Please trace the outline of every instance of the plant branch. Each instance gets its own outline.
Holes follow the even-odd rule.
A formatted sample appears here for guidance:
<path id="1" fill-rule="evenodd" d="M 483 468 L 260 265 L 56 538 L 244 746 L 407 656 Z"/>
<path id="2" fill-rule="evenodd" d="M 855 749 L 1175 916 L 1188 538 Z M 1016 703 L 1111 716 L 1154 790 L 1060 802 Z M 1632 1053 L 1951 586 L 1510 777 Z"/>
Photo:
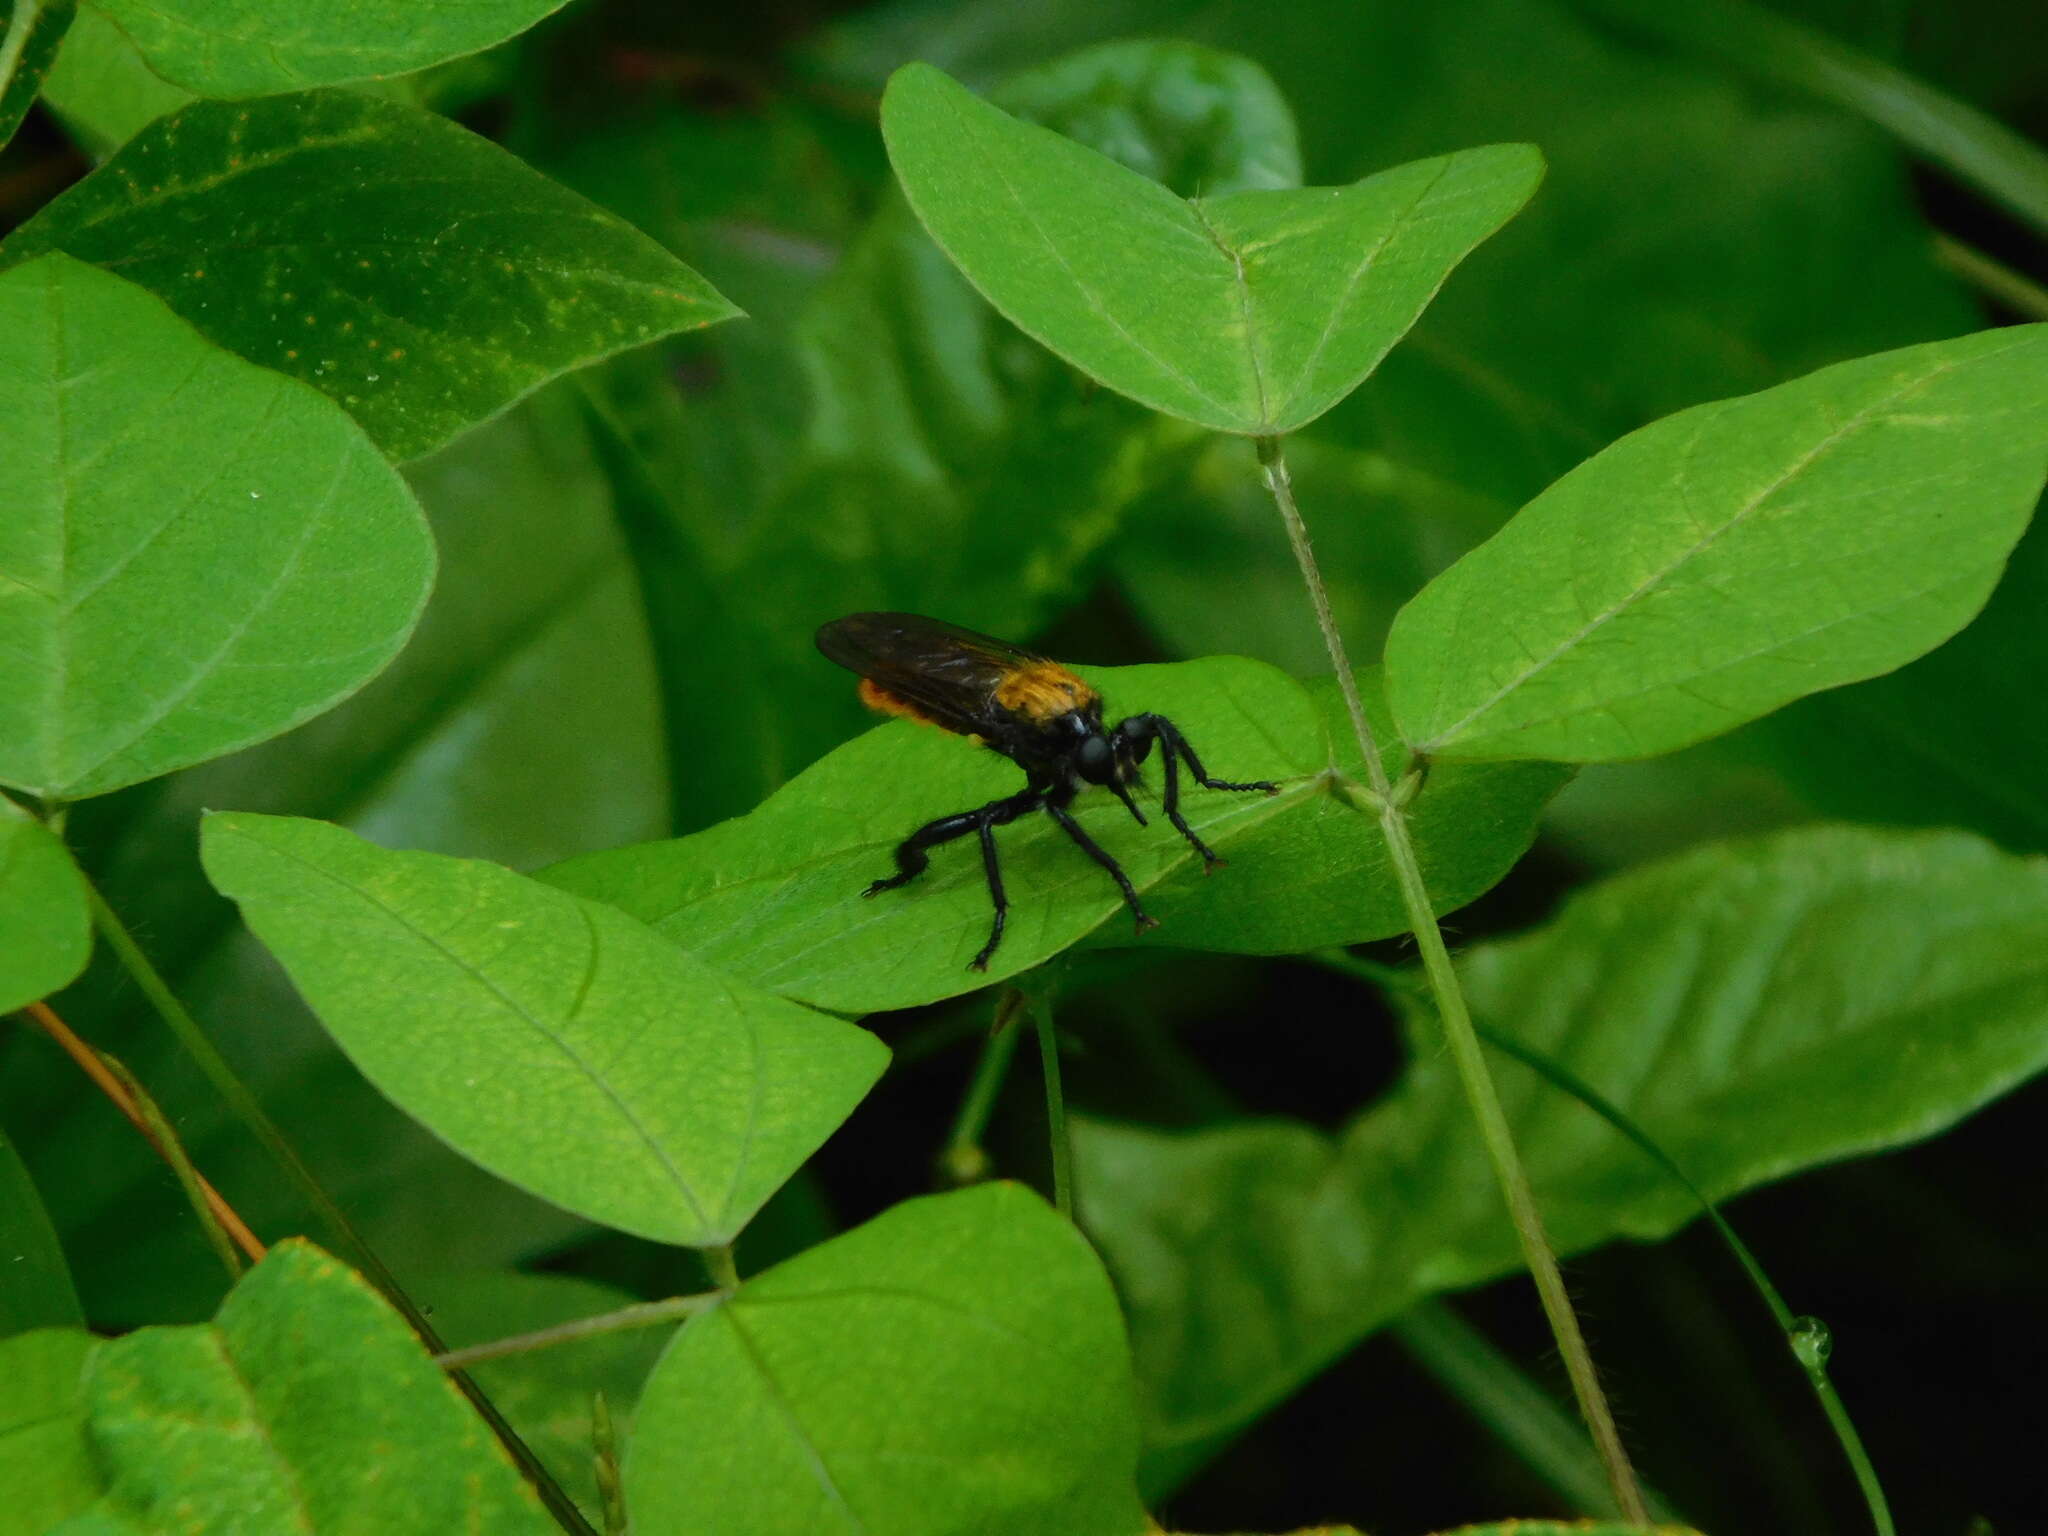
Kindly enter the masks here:
<path id="1" fill-rule="evenodd" d="M 729 1299 L 729 1292 L 723 1289 L 631 1305 L 617 1310 L 486 1343 L 445 1351 L 434 1356 L 436 1365 L 453 1372 L 486 1361 L 539 1350 L 604 1334 L 661 1325 L 707 1311 Z"/>
<path id="2" fill-rule="evenodd" d="M 24 1014 L 49 1036 L 80 1068 L 175 1172 L 214 1243 L 232 1277 L 242 1273 L 236 1248 L 252 1263 L 262 1262 L 267 1250 L 218 1191 L 197 1171 L 165 1119 L 124 1066 L 85 1042 L 44 1002 L 28 1004 Z"/>
<path id="3" fill-rule="evenodd" d="M 1475 1118 L 1574 1391 L 1624 1519 L 1643 1522 L 1648 1518 L 1632 1469 L 1601 1386 L 1473 1028 L 1462 991 L 1441 934 L 1408 829 L 1404 807 L 1385 772 L 1291 486 L 1279 438 L 1258 438 L 1257 450 L 1265 481 L 1278 509 L 1342 690 L 1376 805 L 1377 817 L 1467 1102 Z"/>
<path id="4" fill-rule="evenodd" d="M 1474 1028 L 1486 1045 L 1507 1054 L 1598 1115 L 1661 1168 L 1691 1195 L 1744 1271 L 1785 1335 L 1790 1349 L 1806 1375 L 1834 1431 L 1863 1494 L 1878 1536 L 1895 1536 L 1895 1525 L 1872 1463 L 1825 1369 L 1825 1349 L 1815 1347 L 1819 1326 L 1813 1318 L 1795 1316 L 1752 1253 L 1713 1203 L 1674 1159 L 1619 1108 L 1562 1063 L 1477 1020 Z M 1323 966 L 1404 996 L 1419 996 L 1421 989 L 1410 972 L 1332 949 L 1315 957 Z"/>
<path id="5" fill-rule="evenodd" d="M 1007 987 L 998 998 L 992 1023 L 949 1136 L 937 1159 L 940 1176 L 951 1186 L 967 1186 L 989 1177 L 990 1160 L 981 1142 L 1021 1034 L 1012 1026 L 1015 1014 L 1025 1006 L 1022 993 Z"/>

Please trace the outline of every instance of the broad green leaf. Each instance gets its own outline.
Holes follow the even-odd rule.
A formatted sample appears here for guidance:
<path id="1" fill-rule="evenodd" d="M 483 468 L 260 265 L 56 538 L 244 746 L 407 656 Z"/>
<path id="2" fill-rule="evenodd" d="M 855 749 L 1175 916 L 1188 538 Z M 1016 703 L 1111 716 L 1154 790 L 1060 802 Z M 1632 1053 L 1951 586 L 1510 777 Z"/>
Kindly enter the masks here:
<path id="1" fill-rule="evenodd" d="M 433 546 L 405 485 L 344 413 L 307 387 L 217 350 L 141 289 L 55 254 L 0 274 L 0 418 L 9 422 L 17 472 L 0 487 L 0 782 L 68 800 L 104 793 L 273 736 L 337 703 L 381 670 L 412 631 L 432 577 Z"/>
<path id="2" fill-rule="evenodd" d="M 105 1487 L 85 1439 L 85 1382 L 99 1342 L 82 1331 L 49 1327 L 0 1339 L 0 1453 L 0 1536 L 46 1536 L 61 1522 L 91 1505 Z"/>
<path id="3" fill-rule="evenodd" d="M 1330 717 L 1343 711 L 1333 684 L 1312 692 L 1272 669 L 1240 659 L 1083 671 L 1103 693 L 1111 717 L 1153 710 L 1176 720 L 1214 776 L 1281 783 L 1275 796 L 1205 791 L 1183 782 L 1182 814 L 1229 865 L 1211 875 L 1159 815 L 1142 828 L 1108 795 L 1077 801 L 1076 819 L 1119 860 L 1161 927 L 1137 937 L 1114 885 L 1048 818 L 1035 815 L 997 832 L 1010 924 L 986 974 L 967 969 L 989 933 L 991 907 L 981 862 L 971 839 L 944 846 L 914 884 L 863 901 L 864 885 L 891 870 L 890 849 L 924 822 L 1013 793 L 1022 785 L 1016 766 L 930 728 L 899 722 L 873 729 L 832 753 L 748 815 L 684 839 L 594 854 L 547 870 L 545 877 L 575 892 L 620 906 L 696 956 L 769 989 L 838 1011 L 858 1012 L 928 1003 L 1022 971 L 1083 939 L 1279 954 L 1404 932 L 1405 917 L 1375 822 L 1335 797 L 1331 773 L 1363 774 L 1352 753 L 1331 747 Z M 1528 844 L 1537 811 L 1562 780 L 1554 769 L 1542 773 L 1434 775 L 1413 809 L 1417 841 L 1433 895 L 1449 911 L 1490 887 Z M 1157 761 L 1146 772 L 1156 795 Z"/>
<path id="4" fill-rule="evenodd" d="M 12 1141 L 0 1128 L 0 1340 L 33 1329 L 83 1326 L 85 1321 L 64 1254 L 46 1208 Z"/>
<path id="5" fill-rule="evenodd" d="M 1592 761 L 1656 755 L 1731 728 L 1803 695 L 1891 670 L 1947 639 L 1983 606 L 2031 512 L 2048 462 L 2048 325 L 1985 332 L 1845 363 L 1757 395 L 1693 408 L 1630 435 L 1569 473 L 1410 603 L 1397 620 L 1387 647 L 1391 699 L 1407 740 L 1434 756 Z"/>
<path id="6" fill-rule="evenodd" d="M 0 149 L 5 147 L 35 99 L 74 15 L 75 0 L 0 0 Z"/>
<path id="7" fill-rule="evenodd" d="M 327 823 L 222 812 L 206 819 L 201 842 L 208 874 L 277 957 L 353 1062 L 385 1093 L 465 1156 L 538 1196 L 595 1220 L 657 1240 L 698 1245 L 726 1243 L 861 1099 L 883 1068 L 888 1052 L 867 1032 L 756 991 L 664 943 L 624 914 L 482 862 L 383 850 Z"/>
<path id="8" fill-rule="evenodd" d="M 89 2 L 78 11 L 44 85 L 43 100 L 87 153 L 103 158 L 151 122 L 192 102 L 194 96 L 153 74 L 124 32 Z"/>
<path id="9" fill-rule="evenodd" d="M 1540 930 L 1467 951 L 1460 972 L 1477 1017 L 1564 1064 L 1630 1115 L 1716 1201 L 1799 1170 L 1931 1136 L 2048 1066 L 2048 862 L 2012 857 L 1961 833 L 1891 833 L 1830 825 L 1702 850 L 1589 887 Z M 1082 1212 L 1118 1281 L 1131 1325 L 1154 1451 L 1163 1459 L 1252 1417 L 1418 1298 L 1513 1272 L 1520 1260 L 1459 1087 L 1432 1023 L 1421 1029 L 1405 1080 L 1335 1139 L 1293 1122 L 1260 1121 L 1182 1135 L 1090 1122 L 1079 1139 Z M 1498 1058 L 1494 1075 L 1551 1233 L 1562 1252 L 1621 1238 L 1660 1239 L 1697 1215 L 1691 1197 L 1600 1120 L 1517 1063 Z"/>
<path id="10" fill-rule="evenodd" d="M 0 795 L 0 1015 L 61 990 L 82 972 L 91 951 L 90 919 L 84 881 L 60 838 L 6 797 Z"/>
<path id="11" fill-rule="evenodd" d="M 1010 113 L 1087 146 L 1186 198 L 1216 197 L 1235 192 L 1300 187 L 1302 176 L 1296 128 L 1291 110 L 1264 70 L 1250 59 L 1177 39 L 1122 40 L 1078 51 L 1011 78 L 994 94 L 998 105 Z"/>
<path id="12" fill-rule="evenodd" d="M 143 1329 L 102 1345 L 92 1364 L 87 1389 L 88 1430 L 97 1461 L 110 1475 L 104 1509 L 145 1529 L 209 1532 L 352 1530 L 471 1530 L 537 1536 L 554 1528 L 497 1443 L 401 1320 L 358 1276 L 301 1239 L 282 1242 L 239 1283 L 210 1325 Z"/>
<path id="13" fill-rule="evenodd" d="M 2016 851 L 2048 851 L 2048 782 L 2039 770 L 2048 759 L 2048 715 L 2039 709 L 2033 681 L 2048 664 L 2048 521 L 2037 517 L 2017 547 L 1984 612 L 1953 640 L 1922 659 L 1883 678 L 1803 699 L 1734 737 L 1734 743 L 1769 763 L 1808 804 L 1827 815 L 1900 824 L 1968 827 Z"/>
<path id="14" fill-rule="evenodd" d="M 882 120 L 896 172 L 923 224 L 974 284 L 1020 328 L 1104 383 L 1158 410 L 1223 431 L 1272 436 L 1300 427 L 1349 394 L 1406 331 L 1458 262 L 1529 200 L 1542 174 L 1542 157 L 1529 145 L 1491 146 L 1400 166 L 1345 188 L 1248 191 L 1192 202 L 1066 138 L 1007 116 L 927 65 L 908 65 L 891 79 Z"/>
<path id="15" fill-rule="evenodd" d="M 649 1327 L 598 1334 L 472 1365 L 467 1371 L 595 1524 L 601 1525 L 599 1491 L 594 1471 L 594 1396 L 603 1395 L 617 1448 L 624 1450 L 640 1389 L 674 1329 Z M 474 1270 L 414 1284 L 413 1295 L 430 1309 L 437 1333 L 451 1349 L 514 1336 L 613 1311 L 643 1299 L 608 1285 L 569 1275 Z"/>
<path id="16" fill-rule="evenodd" d="M 257 0 L 94 0 L 135 43 L 152 71 L 202 97 L 250 97 L 410 72 L 483 49 L 517 34 L 559 8 L 562 0 L 302 0 L 283 8 Z"/>
<path id="17" fill-rule="evenodd" d="M 685 1324 L 644 1389 L 626 1465 L 626 1495 L 635 1526 L 676 1536 L 772 1536 L 799 1531 L 931 1536 L 971 1530 L 982 1536 L 1135 1536 L 1146 1524 L 1131 1480 L 1137 1440 L 1122 1324 L 1101 1265 L 1081 1235 L 1021 1185 L 997 1184 L 902 1203 L 867 1224 L 746 1281 L 732 1301 Z"/>
<path id="18" fill-rule="evenodd" d="M 352 412 L 387 455 L 403 460 L 428 452 L 563 371 L 663 335 L 720 321 L 738 313 L 705 282 L 638 232 L 546 179 L 491 143 L 428 111 L 350 91 L 322 90 L 237 104 L 201 101 L 143 129 L 92 175 L 56 199 L 0 248 L 13 261 L 55 248 L 112 269 L 150 289 L 216 343 L 314 385 Z"/>
<path id="19" fill-rule="evenodd" d="M 568 1240 L 584 1223 L 475 1168 L 394 1107 L 357 1073 L 200 870 L 195 829 L 205 809 L 287 812 L 335 820 L 385 844 L 476 856 L 524 867 L 665 832 L 667 783 L 645 622 L 570 388 L 556 385 L 407 472 L 441 547 L 441 572 L 417 633 L 389 669 L 338 709 L 259 747 L 72 809 L 79 844 L 100 850 L 94 876 L 172 982 L 384 1260 L 404 1275 L 519 1262 Z M 15 1130 L 80 1267 L 91 1316 L 111 1325 L 204 1319 L 217 1303 L 223 1278 L 155 1155 L 56 1052 L 21 1048 L 0 1067 L 0 1113 Z M 66 996 L 66 1019 L 149 1082 L 193 1155 L 258 1232 L 300 1231 L 313 1217 L 131 989 L 84 986 Z"/>

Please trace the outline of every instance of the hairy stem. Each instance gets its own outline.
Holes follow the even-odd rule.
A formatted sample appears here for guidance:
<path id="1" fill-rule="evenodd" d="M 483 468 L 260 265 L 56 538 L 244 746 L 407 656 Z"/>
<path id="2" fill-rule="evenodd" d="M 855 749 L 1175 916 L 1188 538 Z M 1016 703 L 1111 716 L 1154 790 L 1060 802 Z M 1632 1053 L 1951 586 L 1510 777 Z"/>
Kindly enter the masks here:
<path id="1" fill-rule="evenodd" d="M 1443 941 L 1408 829 L 1405 812 L 1386 774 L 1294 495 L 1278 437 L 1257 439 L 1258 455 L 1266 484 L 1278 508 L 1341 688 L 1377 810 L 1377 817 L 1467 1102 L 1474 1116 L 1577 1399 L 1624 1519 L 1642 1522 L 1649 1517 L 1569 1297 L 1472 1024 L 1460 984 Z"/>

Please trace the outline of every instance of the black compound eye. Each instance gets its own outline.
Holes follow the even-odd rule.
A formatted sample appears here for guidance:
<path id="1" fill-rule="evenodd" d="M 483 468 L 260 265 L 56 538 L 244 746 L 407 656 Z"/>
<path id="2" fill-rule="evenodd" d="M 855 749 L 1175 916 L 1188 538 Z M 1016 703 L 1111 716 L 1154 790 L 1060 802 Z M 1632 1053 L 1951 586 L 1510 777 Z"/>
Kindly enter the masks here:
<path id="1" fill-rule="evenodd" d="M 1107 737 L 1092 734 L 1077 749 L 1077 767 L 1082 776 L 1089 781 L 1097 784 L 1107 782 L 1114 764 L 1114 755 Z"/>

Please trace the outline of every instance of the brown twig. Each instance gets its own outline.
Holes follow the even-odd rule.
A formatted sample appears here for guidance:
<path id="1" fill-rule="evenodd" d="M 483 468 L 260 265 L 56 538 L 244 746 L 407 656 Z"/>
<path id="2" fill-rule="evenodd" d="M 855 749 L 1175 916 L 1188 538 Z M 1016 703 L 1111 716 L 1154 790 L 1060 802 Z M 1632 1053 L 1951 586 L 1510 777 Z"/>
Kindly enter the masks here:
<path id="1" fill-rule="evenodd" d="M 131 1094 L 93 1047 L 79 1037 L 43 1002 L 29 1003 L 23 1012 L 64 1050 L 175 1171 L 180 1159 L 165 1143 Z M 193 1178 L 212 1215 L 252 1263 L 261 1262 L 267 1250 L 210 1182 L 195 1172 Z"/>

